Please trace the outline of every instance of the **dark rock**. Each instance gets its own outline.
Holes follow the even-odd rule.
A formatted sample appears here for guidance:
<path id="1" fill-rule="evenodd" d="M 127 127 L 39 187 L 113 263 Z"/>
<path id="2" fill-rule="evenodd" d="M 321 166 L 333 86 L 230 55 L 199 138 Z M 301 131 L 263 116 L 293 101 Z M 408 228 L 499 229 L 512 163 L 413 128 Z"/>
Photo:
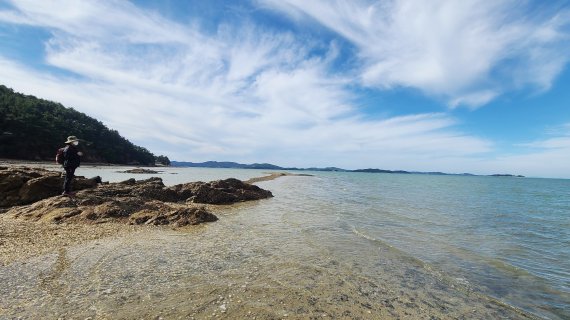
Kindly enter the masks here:
<path id="1" fill-rule="evenodd" d="M 128 185 L 134 185 L 136 182 L 137 181 L 133 178 L 131 178 L 129 179 L 118 183 Z"/>
<path id="2" fill-rule="evenodd" d="M 157 171 L 148 169 L 140 168 L 134 168 L 136 169 L 132 169 L 123 171 L 117 171 L 120 173 L 125 173 L 142 174 L 158 174 L 162 171 Z"/>
<path id="3" fill-rule="evenodd" d="M 60 172 L 21 167 L 22 168 L 14 168 L 2 167 L 0 170 L 0 207 L 7 207 L 28 204 L 43 199 L 58 195 L 62 192 L 63 176 Z M 96 177 L 89 179 L 78 175 L 74 180 L 73 189 L 76 191 L 94 187 L 101 182 L 101 177 Z"/>
<path id="4" fill-rule="evenodd" d="M 31 171 L 26 178 L 15 172 L 0 181 L 0 187 L 5 189 L 5 185 L 17 186 L 17 196 L 20 201 L 33 201 L 45 198 L 30 205 L 11 208 L 7 213 L 16 217 L 36 221 L 83 223 L 101 223 L 113 221 L 132 224 L 149 224 L 158 225 L 169 224 L 177 226 L 191 225 L 218 220 L 216 216 L 210 213 L 202 206 L 190 202 L 213 204 L 224 204 L 272 197 L 271 192 L 235 179 L 230 179 L 207 182 L 197 182 L 167 187 L 163 183 L 162 179 L 155 177 L 139 181 L 132 179 L 117 183 L 98 184 L 100 179 L 85 179 L 77 182 L 81 189 L 73 198 L 58 196 L 53 198 L 49 191 L 53 188 L 58 192 L 60 187 L 57 183 L 60 173 L 43 170 Z M 33 173 L 36 177 L 26 180 Z"/>
<path id="5" fill-rule="evenodd" d="M 177 226 L 194 225 L 204 222 L 212 222 L 218 220 L 216 216 L 207 211 L 204 207 L 183 207 L 175 208 L 171 207 L 170 210 L 159 210 L 161 208 L 156 208 L 156 211 L 142 210 L 137 212 L 130 216 L 130 224 L 151 224 L 156 225 L 173 224 Z M 158 210 L 160 214 L 155 214 Z"/>
<path id="6" fill-rule="evenodd" d="M 178 185 L 170 188 L 178 194 L 179 198 L 196 203 L 219 204 L 229 204 L 239 202 L 263 199 L 268 198 L 273 196 L 270 191 L 262 189 L 257 186 L 245 183 L 237 179 L 232 178 L 224 180 L 220 180 L 209 182 L 196 182 Z"/>
<path id="7" fill-rule="evenodd" d="M 162 192 L 169 194 L 174 192 L 164 187 L 157 188 L 161 183 L 161 179 L 152 179 L 137 181 L 133 186 L 120 183 L 113 183 L 99 186 L 93 189 L 78 192 L 74 198 L 62 197 L 51 197 L 27 206 L 16 207 L 7 212 L 17 217 L 35 221 L 42 221 L 58 223 L 68 222 L 73 223 L 85 223 L 90 224 L 103 223 L 112 221 L 131 224 L 146 224 L 161 225 L 170 224 L 176 226 L 194 225 L 204 222 L 216 221 L 217 217 L 209 212 L 202 206 L 162 201 L 153 198 L 163 198 Z"/>

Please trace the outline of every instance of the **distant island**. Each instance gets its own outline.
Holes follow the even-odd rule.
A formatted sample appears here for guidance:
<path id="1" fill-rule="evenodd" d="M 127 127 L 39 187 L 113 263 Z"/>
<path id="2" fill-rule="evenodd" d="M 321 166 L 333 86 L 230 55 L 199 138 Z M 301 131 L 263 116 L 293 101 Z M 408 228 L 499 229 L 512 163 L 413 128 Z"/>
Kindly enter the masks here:
<path id="1" fill-rule="evenodd" d="M 489 176 L 500 177 L 524 177 L 523 175 L 519 175 L 505 174 L 493 174 Z"/>
<path id="2" fill-rule="evenodd" d="M 341 172 L 352 172 L 375 173 L 402 174 L 413 174 L 436 175 L 472 176 L 481 176 L 469 173 L 455 173 L 433 172 L 424 172 L 414 171 L 396 170 L 374 169 L 373 168 L 352 170 L 333 167 L 318 168 L 314 167 L 307 168 L 283 167 L 266 163 L 242 164 L 241 163 L 225 161 L 221 162 L 215 161 L 197 162 L 171 161 L 171 166 L 178 167 L 189 167 L 212 168 L 250 169 L 277 170 L 308 171 L 318 171 Z M 492 174 L 493 177 L 525 177 L 521 175 L 501 174 Z"/>

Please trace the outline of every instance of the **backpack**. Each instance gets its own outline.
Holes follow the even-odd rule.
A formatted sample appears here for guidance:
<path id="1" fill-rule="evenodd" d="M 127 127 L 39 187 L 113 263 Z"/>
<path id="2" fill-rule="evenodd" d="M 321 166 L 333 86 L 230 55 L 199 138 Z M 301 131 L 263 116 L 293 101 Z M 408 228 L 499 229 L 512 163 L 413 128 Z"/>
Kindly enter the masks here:
<path id="1" fill-rule="evenodd" d="M 63 165 L 65 160 L 64 152 L 65 148 L 59 148 L 57 151 L 55 159 L 56 163 L 59 164 Z"/>

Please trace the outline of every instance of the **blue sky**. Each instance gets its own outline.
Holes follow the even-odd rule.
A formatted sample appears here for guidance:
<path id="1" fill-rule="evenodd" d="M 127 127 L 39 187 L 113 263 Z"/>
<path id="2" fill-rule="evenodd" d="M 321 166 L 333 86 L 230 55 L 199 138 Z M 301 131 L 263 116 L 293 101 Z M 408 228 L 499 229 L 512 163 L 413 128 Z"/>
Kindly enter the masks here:
<path id="1" fill-rule="evenodd" d="M 420 0 L 378 1 L 350 0 L 152 1 L 12 1 L 0 0 L 0 83 L 21 92 L 56 101 L 93 116 L 137 144 L 177 161 L 208 161 L 267 162 L 283 166 L 312 167 L 375 168 L 486 174 L 511 173 L 542 177 L 570 177 L 570 4 L 566 1 L 490 1 Z"/>

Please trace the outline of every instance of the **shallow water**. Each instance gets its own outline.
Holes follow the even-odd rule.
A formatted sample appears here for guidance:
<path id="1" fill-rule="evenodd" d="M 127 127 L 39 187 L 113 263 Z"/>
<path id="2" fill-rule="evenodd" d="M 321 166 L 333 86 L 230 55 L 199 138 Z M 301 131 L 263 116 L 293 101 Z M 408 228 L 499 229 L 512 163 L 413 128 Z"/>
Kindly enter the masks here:
<path id="1" fill-rule="evenodd" d="M 17 263 L 0 268 L 1 295 L 0 314 L 28 318 L 39 314 L 51 317 L 126 317 L 205 318 L 216 317 L 269 319 L 321 317 L 370 319 L 382 317 L 434 318 L 527 318 L 522 314 L 500 304 L 505 303 L 553 320 L 569 318 L 568 271 L 569 181 L 559 180 L 341 173 L 314 173 L 315 177 L 286 177 L 258 184 L 274 193 L 275 198 L 214 209 L 220 218 L 218 222 L 183 231 L 157 230 L 113 240 L 103 240 L 59 251 L 23 264 Z M 232 177 L 244 179 L 262 175 L 264 171 L 219 169 L 167 168 L 161 176 L 167 184 Z M 83 168 L 78 173 L 86 176 L 101 175 L 104 180 L 119 181 L 135 175 L 138 180 L 149 175 L 116 174 L 118 168 Z"/>
<path id="2" fill-rule="evenodd" d="M 336 211 L 357 235 L 395 247 L 437 268 L 461 281 L 469 282 L 479 290 L 508 303 L 553 319 L 570 317 L 570 180 L 447 176 L 370 174 L 330 174 L 325 180 L 339 187 L 336 198 L 346 209 Z"/>

